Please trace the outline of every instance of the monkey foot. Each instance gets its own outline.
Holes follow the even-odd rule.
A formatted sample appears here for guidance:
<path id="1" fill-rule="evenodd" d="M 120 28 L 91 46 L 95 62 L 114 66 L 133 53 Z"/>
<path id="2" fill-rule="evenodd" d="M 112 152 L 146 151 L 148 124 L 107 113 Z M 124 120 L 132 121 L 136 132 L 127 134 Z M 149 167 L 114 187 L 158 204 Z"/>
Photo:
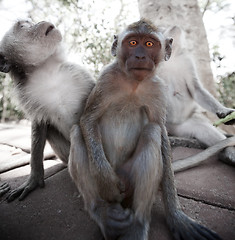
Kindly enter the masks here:
<path id="1" fill-rule="evenodd" d="M 106 210 L 107 211 L 104 218 L 103 219 L 103 233 L 105 237 L 105 239 L 117 239 L 127 231 L 131 225 L 133 221 L 133 213 L 128 209 L 123 209 L 120 204 L 116 203 L 118 204 L 112 203 L 114 204 L 110 204 Z"/>
<path id="2" fill-rule="evenodd" d="M 2 183 L 4 184 L 0 185 L 0 196 L 2 196 L 7 192 L 10 190 L 10 186 L 6 183 Z"/>
<path id="3" fill-rule="evenodd" d="M 181 211 L 178 211 L 175 215 L 173 222 L 169 225 L 170 228 L 172 233 L 175 240 L 195 240 L 199 239 L 212 240 L 222 240 L 214 231 L 210 230 L 203 226 L 197 223 L 193 220 L 187 216 Z"/>
<path id="4" fill-rule="evenodd" d="M 18 197 L 19 197 L 19 200 L 23 200 L 29 193 L 38 187 L 44 187 L 45 183 L 44 184 L 44 179 L 38 179 L 31 177 L 30 177 L 28 181 L 20 186 L 20 187 L 16 189 L 11 191 L 8 195 L 7 198 L 7 202 L 10 202 L 14 200 Z"/>

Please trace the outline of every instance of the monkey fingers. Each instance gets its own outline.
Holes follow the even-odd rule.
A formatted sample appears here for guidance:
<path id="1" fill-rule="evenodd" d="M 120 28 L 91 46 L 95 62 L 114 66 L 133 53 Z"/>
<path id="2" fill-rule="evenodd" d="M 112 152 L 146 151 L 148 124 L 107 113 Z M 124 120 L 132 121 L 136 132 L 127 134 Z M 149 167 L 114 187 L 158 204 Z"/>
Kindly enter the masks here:
<path id="1" fill-rule="evenodd" d="M 116 204 L 110 204 L 107 209 L 106 216 L 104 222 L 104 231 L 105 239 L 109 240 L 113 240 L 126 233 L 132 224 L 133 222 L 133 213 L 128 209 L 123 209 L 120 204 L 114 203 Z"/>
<path id="2" fill-rule="evenodd" d="M 235 110 L 231 108 L 224 108 L 221 110 L 216 112 L 216 115 L 220 118 L 224 118 L 229 115 L 232 114 Z"/>
<path id="3" fill-rule="evenodd" d="M 101 176 L 98 176 L 97 179 L 97 185 L 100 196 L 102 199 L 108 202 L 120 202 L 123 200 L 124 196 L 124 194 L 121 194 L 120 189 L 119 191 L 120 182 L 118 178 L 115 174 L 106 179 Z"/>
<path id="4" fill-rule="evenodd" d="M 208 240 L 222 240 L 216 233 L 197 223 L 193 220 L 187 216 L 181 211 L 180 211 L 176 213 L 176 218 L 174 218 L 174 224 L 171 225 L 170 228 L 173 234 L 175 240 L 203 240 L 201 239 Z"/>
<path id="5" fill-rule="evenodd" d="M 4 195 L 4 194 L 10 190 L 10 186 L 6 183 L 3 183 L 0 187 L 0 196 Z"/>
<path id="6" fill-rule="evenodd" d="M 18 188 L 14 190 L 13 190 L 9 193 L 7 197 L 7 201 L 10 202 L 14 200 L 15 200 L 18 196 L 20 201 L 24 199 L 29 193 L 38 187 L 42 187 L 41 188 L 45 186 L 44 179 L 40 177 L 38 178 L 30 176 L 30 177 L 27 182 L 26 182 L 23 184 Z"/>

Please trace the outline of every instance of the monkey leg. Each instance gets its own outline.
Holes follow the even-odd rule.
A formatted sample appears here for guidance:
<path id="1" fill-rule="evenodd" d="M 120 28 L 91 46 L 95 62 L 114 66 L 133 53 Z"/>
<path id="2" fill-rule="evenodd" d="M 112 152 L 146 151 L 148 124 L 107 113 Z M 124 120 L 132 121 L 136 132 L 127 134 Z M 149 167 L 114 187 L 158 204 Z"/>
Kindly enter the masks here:
<path id="1" fill-rule="evenodd" d="M 47 135 L 47 139 L 49 142 L 56 155 L 65 163 L 67 164 L 68 162 L 70 147 L 70 142 L 54 127 L 50 125 L 48 126 Z"/>
<path id="2" fill-rule="evenodd" d="M 71 145 L 68 166 L 69 172 L 72 178 L 81 194 L 82 194 L 86 210 L 88 211 L 92 219 L 97 223 L 101 230 L 106 240 L 115 240 L 121 235 L 125 233 L 132 223 L 133 219 L 133 213 L 128 209 L 123 209 L 119 202 L 114 202 L 111 203 L 106 201 L 99 196 L 97 185 L 89 167 L 88 157 L 86 148 L 80 129 L 78 125 L 74 125 L 71 131 Z"/>
<path id="3" fill-rule="evenodd" d="M 44 177 L 43 156 L 43 152 L 45 145 L 46 140 L 47 126 L 43 123 L 39 123 L 33 120 L 32 124 L 31 151 L 31 155 L 30 164 L 31 170 L 30 175 L 28 180 L 19 187 L 17 189 L 13 190 L 8 194 L 7 199 L 8 202 L 12 201 L 19 196 L 19 200 L 23 200 L 29 193 L 38 187 L 44 187 L 45 183 L 44 182 Z"/>
<path id="4" fill-rule="evenodd" d="M 196 113 L 191 117 L 187 119 L 187 120 L 180 124 L 174 124 L 167 126 L 168 132 L 172 135 L 180 137 L 184 137 L 195 138 L 207 146 L 211 146 L 222 140 L 226 138 L 223 134 L 212 125 L 207 118 L 202 115 L 203 114 Z"/>
<path id="5" fill-rule="evenodd" d="M 175 240 L 194 240 L 198 239 L 217 240 L 222 240 L 216 233 L 197 223 L 192 219 L 183 213 L 181 209 L 174 182 L 174 176 L 172 168 L 170 153 L 171 151 L 166 129 L 162 128 L 162 145 L 163 167 L 163 175 L 161 185 L 162 186 L 163 200 L 165 207 L 165 212 L 167 224 L 171 231 L 173 235 Z"/>
<path id="6" fill-rule="evenodd" d="M 221 133 L 218 129 L 211 124 L 207 118 L 202 115 L 198 113 L 195 113 L 192 117 L 188 119 L 183 123 L 182 124 L 174 125 L 169 126 L 169 133 L 176 136 L 180 137 L 184 137 L 195 138 L 197 139 L 204 144 L 209 147 L 214 145 L 219 142 L 225 139 L 226 139 L 225 135 Z M 227 147 L 220 153 L 219 158 L 221 160 L 231 165 L 235 166 L 235 147 Z"/>
<path id="7" fill-rule="evenodd" d="M 219 157 L 219 159 L 226 163 L 230 165 L 235 166 L 235 147 L 228 147 L 226 148 L 220 152 Z"/>
<path id="8" fill-rule="evenodd" d="M 162 161 L 161 152 L 161 129 L 158 125 L 152 124 L 148 124 L 143 130 L 138 142 L 136 149 L 131 159 L 132 163 L 133 163 L 130 174 L 130 178 L 134 187 L 133 205 L 132 208 L 134 212 L 134 223 L 126 234 L 118 239 L 123 240 L 129 240 L 133 239 L 138 240 L 146 240 L 148 237 L 148 231 L 152 206 L 154 201 L 156 192 L 160 183 L 162 176 L 163 165 Z"/>

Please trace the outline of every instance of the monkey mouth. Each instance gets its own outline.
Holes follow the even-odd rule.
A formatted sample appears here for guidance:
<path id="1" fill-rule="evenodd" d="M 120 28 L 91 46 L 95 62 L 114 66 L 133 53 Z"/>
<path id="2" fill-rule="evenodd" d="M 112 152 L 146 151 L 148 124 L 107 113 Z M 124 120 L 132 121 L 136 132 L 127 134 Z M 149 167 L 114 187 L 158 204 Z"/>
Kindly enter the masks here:
<path id="1" fill-rule="evenodd" d="M 55 28 L 53 25 L 52 25 L 50 25 L 47 29 L 45 33 L 46 37 L 49 33 L 50 32 Z"/>
<path id="2" fill-rule="evenodd" d="M 137 68 L 132 68 L 129 70 L 134 71 L 150 71 L 153 69 L 147 68 L 139 67 Z"/>

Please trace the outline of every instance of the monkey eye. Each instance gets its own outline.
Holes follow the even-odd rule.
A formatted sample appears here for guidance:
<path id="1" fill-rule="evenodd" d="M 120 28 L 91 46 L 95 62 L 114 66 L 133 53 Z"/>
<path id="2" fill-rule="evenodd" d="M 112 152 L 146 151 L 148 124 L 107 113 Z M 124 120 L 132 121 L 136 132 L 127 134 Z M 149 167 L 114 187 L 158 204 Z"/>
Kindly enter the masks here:
<path id="1" fill-rule="evenodd" d="M 149 41 L 148 41 L 144 44 L 148 47 L 151 47 L 155 44 L 153 42 Z"/>
<path id="2" fill-rule="evenodd" d="M 133 40 L 132 40 L 128 43 L 132 46 L 133 46 L 137 45 L 137 41 Z"/>
<path id="3" fill-rule="evenodd" d="M 27 21 L 23 21 L 19 22 L 19 24 L 20 28 L 28 28 L 32 26 L 33 24 L 31 22 Z"/>

